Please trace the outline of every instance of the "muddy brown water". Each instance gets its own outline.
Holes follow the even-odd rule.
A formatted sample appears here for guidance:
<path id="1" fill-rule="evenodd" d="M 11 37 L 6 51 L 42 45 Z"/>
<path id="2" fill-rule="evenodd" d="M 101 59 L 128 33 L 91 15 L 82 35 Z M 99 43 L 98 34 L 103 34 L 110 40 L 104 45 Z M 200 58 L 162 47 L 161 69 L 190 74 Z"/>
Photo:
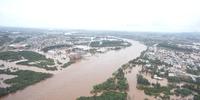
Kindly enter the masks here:
<path id="1" fill-rule="evenodd" d="M 18 92 L 10 94 L 2 98 L 0 98 L 2 100 L 74 100 L 78 97 L 83 96 L 90 96 L 90 90 L 91 92 L 93 86 L 104 81 L 111 76 L 113 72 L 117 70 L 123 64 L 127 63 L 128 61 L 133 59 L 139 56 L 142 51 L 146 49 L 146 46 L 136 41 L 131 40 L 127 40 L 132 43 L 132 46 L 126 48 L 118 51 L 110 51 L 106 53 L 95 56 L 90 57 L 83 60 L 72 65 L 60 72 L 56 74 L 51 78 L 45 80 L 36 84 L 29 86 L 23 90 L 19 90 Z M 131 83 L 134 84 L 136 83 Z"/>

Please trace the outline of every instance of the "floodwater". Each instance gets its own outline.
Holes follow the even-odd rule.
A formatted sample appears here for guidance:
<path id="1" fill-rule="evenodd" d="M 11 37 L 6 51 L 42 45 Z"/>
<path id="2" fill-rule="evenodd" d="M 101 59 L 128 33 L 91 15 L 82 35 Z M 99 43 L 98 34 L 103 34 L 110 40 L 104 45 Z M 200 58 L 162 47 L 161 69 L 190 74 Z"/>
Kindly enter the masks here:
<path id="1" fill-rule="evenodd" d="M 0 98 L 2 100 L 74 100 L 78 97 L 83 96 L 90 96 L 90 90 L 91 92 L 93 86 L 104 81 L 111 76 L 113 72 L 117 70 L 123 64 L 127 63 L 128 61 L 133 59 L 139 56 L 142 51 L 146 49 L 146 46 L 136 41 L 128 40 L 128 41 L 132 43 L 132 46 L 126 48 L 118 51 L 110 51 L 106 53 L 95 56 L 89 57 L 74 64 L 73 64 L 67 68 L 60 72 L 54 75 L 53 77 L 33 85 L 28 87 L 23 90 L 11 94 L 2 98 Z M 131 84 L 135 84 L 137 83 L 133 83 Z"/>
<path id="2" fill-rule="evenodd" d="M 146 99 L 150 100 L 154 100 L 154 97 L 146 95 L 145 95 L 144 91 L 140 90 L 139 90 L 136 88 L 137 84 L 137 75 L 141 69 L 143 67 L 139 66 L 135 66 L 137 67 L 134 67 L 131 69 L 131 73 L 128 73 L 126 76 L 129 86 L 128 96 L 128 100 L 142 100 Z"/>
<path id="3" fill-rule="evenodd" d="M 4 74 L 0 74 L 0 88 L 3 88 L 10 87 L 10 85 L 5 83 L 4 84 L 4 80 L 10 79 L 18 76 L 14 75 L 10 75 Z"/>
<path id="4" fill-rule="evenodd" d="M 0 69 L 5 69 L 9 68 L 12 72 L 13 67 L 14 68 L 21 70 L 29 70 L 37 72 L 51 73 L 53 74 L 55 72 L 51 71 L 48 71 L 44 69 L 37 67 L 32 66 L 20 65 L 16 64 L 17 62 L 24 61 L 22 60 L 14 62 L 9 62 L 1 60 L 0 59 L 0 64 L 2 64 L 6 66 L 1 68 Z"/>

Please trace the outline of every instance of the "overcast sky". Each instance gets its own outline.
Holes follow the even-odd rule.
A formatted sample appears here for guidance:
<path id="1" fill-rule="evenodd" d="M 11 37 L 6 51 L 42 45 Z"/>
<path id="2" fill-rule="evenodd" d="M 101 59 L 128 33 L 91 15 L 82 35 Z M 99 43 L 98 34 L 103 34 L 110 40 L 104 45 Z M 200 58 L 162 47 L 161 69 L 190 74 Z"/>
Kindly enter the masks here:
<path id="1" fill-rule="evenodd" d="M 55 28 L 59 28 L 88 29 L 92 29 L 115 30 L 140 31 L 179 32 L 184 31 L 191 31 L 200 32 L 200 0 L 0 0 L 0 25 L 5 26 L 35 27 L 39 27 L 46 28 L 44 27 Z"/>

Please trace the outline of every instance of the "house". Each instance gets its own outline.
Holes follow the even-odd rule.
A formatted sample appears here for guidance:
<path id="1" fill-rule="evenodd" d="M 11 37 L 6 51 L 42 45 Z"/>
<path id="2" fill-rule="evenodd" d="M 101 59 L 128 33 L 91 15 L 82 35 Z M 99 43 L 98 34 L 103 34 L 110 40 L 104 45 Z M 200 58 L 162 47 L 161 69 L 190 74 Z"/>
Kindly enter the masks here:
<path id="1" fill-rule="evenodd" d="M 159 80 L 163 80 L 163 78 L 159 77 L 156 75 L 155 74 L 153 78 Z"/>
<path id="2" fill-rule="evenodd" d="M 168 73 L 169 78 L 170 77 L 174 77 L 176 75 L 173 73 Z"/>

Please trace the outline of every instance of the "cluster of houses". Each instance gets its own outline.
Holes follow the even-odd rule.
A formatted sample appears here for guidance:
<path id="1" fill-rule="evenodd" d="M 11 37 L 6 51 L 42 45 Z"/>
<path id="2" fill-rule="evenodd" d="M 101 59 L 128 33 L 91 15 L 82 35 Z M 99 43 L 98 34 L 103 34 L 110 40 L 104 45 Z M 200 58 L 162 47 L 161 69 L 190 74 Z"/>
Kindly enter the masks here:
<path id="1" fill-rule="evenodd" d="M 200 54 L 195 52 L 186 53 L 184 52 L 172 50 L 158 47 L 154 46 L 150 47 L 149 48 L 145 54 L 146 56 L 147 54 L 148 59 L 150 59 L 154 60 L 158 59 L 162 62 L 165 63 L 164 65 L 158 66 L 157 65 L 159 72 L 160 70 L 159 74 L 164 74 L 167 70 L 168 74 L 168 77 L 173 77 L 179 75 L 184 75 L 189 76 L 193 79 L 195 79 L 195 77 L 200 77 L 200 76 L 191 74 L 186 71 L 187 69 L 191 69 L 195 70 L 199 68 L 196 67 L 200 67 Z M 154 75 L 153 78 L 158 80 L 162 80 L 162 78 L 157 75 Z M 150 64 L 146 64 L 145 67 L 148 67 L 146 68 L 153 66 Z M 167 66 L 165 64 L 171 65 L 169 66 Z M 162 71 L 159 69 L 163 69 Z"/>

